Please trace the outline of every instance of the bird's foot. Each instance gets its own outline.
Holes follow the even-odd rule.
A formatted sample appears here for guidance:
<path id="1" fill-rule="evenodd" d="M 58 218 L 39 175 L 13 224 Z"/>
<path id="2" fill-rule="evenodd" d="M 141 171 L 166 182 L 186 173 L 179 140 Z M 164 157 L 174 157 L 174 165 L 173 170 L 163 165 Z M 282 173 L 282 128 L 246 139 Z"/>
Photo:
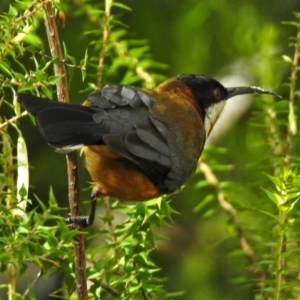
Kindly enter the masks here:
<path id="1" fill-rule="evenodd" d="M 92 225 L 93 222 L 91 222 L 90 217 L 91 216 L 77 216 L 75 217 L 69 217 L 65 219 L 65 221 L 68 225 L 70 228 L 74 228 L 76 224 L 77 225 L 82 226 L 80 227 L 85 228 L 91 225 Z"/>

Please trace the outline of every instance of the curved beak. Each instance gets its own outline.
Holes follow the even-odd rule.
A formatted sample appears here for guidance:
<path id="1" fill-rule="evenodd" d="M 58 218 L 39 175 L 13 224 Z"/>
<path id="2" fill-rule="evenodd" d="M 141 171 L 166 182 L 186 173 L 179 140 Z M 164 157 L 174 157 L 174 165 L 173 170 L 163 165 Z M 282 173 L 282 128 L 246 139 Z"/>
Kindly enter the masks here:
<path id="1" fill-rule="evenodd" d="M 283 98 L 281 96 L 272 91 L 264 89 L 259 87 L 253 86 L 250 86 L 246 87 L 232 87 L 226 88 L 228 92 L 228 97 L 225 99 L 228 99 L 235 96 L 246 94 L 268 94 L 273 95 L 279 98 Z"/>

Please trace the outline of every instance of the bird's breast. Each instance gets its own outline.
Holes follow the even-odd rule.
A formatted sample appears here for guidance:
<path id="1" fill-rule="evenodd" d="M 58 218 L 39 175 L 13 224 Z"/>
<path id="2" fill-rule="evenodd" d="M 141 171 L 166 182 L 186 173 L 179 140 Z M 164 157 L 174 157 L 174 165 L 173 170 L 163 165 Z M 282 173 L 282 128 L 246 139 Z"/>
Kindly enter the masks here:
<path id="1" fill-rule="evenodd" d="M 142 173 L 136 166 L 127 159 L 104 145 L 98 146 L 87 146 L 82 149 L 86 160 L 86 166 L 95 184 L 93 191 L 97 194 L 98 197 L 105 196 L 111 196 L 126 200 L 142 201 L 154 198 L 160 196 L 162 193 L 150 180 L 147 176 Z"/>

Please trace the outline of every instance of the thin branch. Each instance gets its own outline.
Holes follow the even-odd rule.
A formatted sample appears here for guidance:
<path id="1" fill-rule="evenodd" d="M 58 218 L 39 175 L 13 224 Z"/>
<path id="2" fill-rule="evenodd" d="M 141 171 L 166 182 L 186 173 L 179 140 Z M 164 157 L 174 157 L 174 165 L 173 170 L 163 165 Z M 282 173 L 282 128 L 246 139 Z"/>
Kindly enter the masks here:
<path id="1" fill-rule="evenodd" d="M 37 283 L 40 278 L 42 277 L 43 273 L 43 269 L 41 269 L 41 271 L 37 273 L 37 274 L 33 280 L 31 282 L 25 291 L 22 295 L 22 298 L 25 299 L 27 298 L 30 292 Z"/>
<path id="2" fill-rule="evenodd" d="M 217 195 L 218 201 L 221 207 L 226 213 L 234 226 L 236 230 L 240 245 L 248 261 L 249 265 L 249 269 L 258 281 L 258 282 L 262 282 L 262 279 L 266 276 L 265 272 L 260 271 L 255 268 L 255 264 L 256 262 L 253 250 L 241 226 L 240 226 L 236 211 L 232 205 L 223 193 L 221 189 L 220 184 L 216 176 L 213 172 L 209 165 L 202 160 L 200 160 L 198 164 L 201 171 L 204 175 L 209 184 L 214 188 Z M 257 285 L 258 290 L 262 289 Z"/>
<path id="3" fill-rule="evenodd" d="M 106 50 L 108 42 L 110 30 L 111 12 L 112 0 L 105 0 L 105 15 L 103 29 L 102 42 L 102 46 L 100 52 L 98 64 L 97 81 L 97 89 L 101 89 L 103 79 L 103 75 L 104 63 L 106 54 Z"/>
<path id="4" fill-rule="evenodd" d="M 11 263 L 10 262 L 7 266 L 8 280 L 9 284 L 8 285 L 8 299 L 11 300 L 15 300 L 15 295 L 14 297 L 16 290 L 16 280 L 17 276 L 16 275 L 16 271 L 15 266 Z"/>
<path id="5" fill-rule="evenodd" d="M 297 34 L 295 43 L 295 47 L 294 56 L 291 69 L 291 79 L 290 77 L 291 82 L 290 87 L 289 104 L 290 110 L 294 108 L 295 97 L 296 95 L 297 73 L 297 69 L 300 51 L 300 18 L 298 22 Z M 286 145 L 285 162 L 287 168 L 289 168 L 291 155 L 292 141 L 293 134 L 290 122 L 289 121 L 289 125 L 287 129 L 286 141 Z"/>
<path id="6" fill-rule="evenodd" d="M 208 165 L 203 160 L 199 160 L 199 167 L 201 171 L 204 175 L 209 184 L 215 189 L 219 203 L 221 207 L 227 214 L 234 225 L 236 229 L 238 237 L 241 247 L 245 254 L 251 267 L 253 268 L 255 261 L 254 253 L 250 244 L 242 228 L 239 223 L 236 211 L 232 205 L 227 199 L 221 190 L 219 182 L 216 176 Z"/>
<path id="7" fill-rule="evenodd" d="M 52 3 L 46 3 L 45 7 L 45 23 L 50 51 L 53 59 L 63 60 L 63 55 L 56 23 L 55 18 L 55 13 L 52 6 Z M 54 63 L 54 74 L 57 76 L 63 76 L 59 82 L 58 80 L 57 87 L 57 92 L 58 100 L 62 102 L 69 102 L 68 86 L 66 69 L 64 65 L 60 63 Z"/>
<path id="8" fill-rule="evenodd" d="M 111 14 L 112 0 L 105 0 L 105 17 L 103 27 L 102 42 L 102 46 L 99 55 L 98 65 L 97 88 L 101 89 L 103 82 L 103 75 L 104 65 L 106 53 L 106 49 L 109 37 L 110 29 Z M 113 217 L 112 210 L 111 212 L 111 207 L 110 198 L 108 197 L 104 197 L 104 209 L 107 217 L 108 216 Z M 113 222 L 113 218 L 109 218 L 107 222 L 110 234 L 114 242 L 118 241 L 117 240 L 114 234 L 115 230 Z M 118 249 L 114 249 L 115 252 Z"/>
<path id="9" fill-rule="evenodd" d="M 282 296 L 281 291 L 282 293 L 283 274 L 283 270 L 286 270 L 285 261 L 283 257 L 283 255 L 284 251 L 283 251 L 286 238 L 285 235 L 285 225 L 288 215 L 287 217 L 287 212 L 283 211 L 284 210 L 279 209 L 278 213 L 277 236 L 277 241 L 275 251 L 275 264 L 274 269 L 275 277 L 274 298 L 274 300 L 279 300 Z"/>
<path id="10" fill-rule="evenodd" d="M 75 272 L 76 287 L 78 300 L 88 300 L 86 267 L 84 238 L 82 234 L 77 234 L 74 238 Z M 78 189 L 77 158 L 77 154 L 73 152 L 67 155 L 68 180 L 69 186 L 69 200 L 71 215 L 71 217 L 76 217 L 80 215 Z M 63 60 L 63 56 L 57 28 L 55 20 L 55 14 L 51 3 L 47 3 L 44 8 L 45 10 L 45 23 L 51 54 L 53 59 Z M 57 94 L 59 101 L 65 102 L 69 102 L 69 97 L 67 79 L 65 65 L 61 63 L 54 63 L 54 72 L 56 76 L 64 75 L 57 84 Z"/>
<path id="11" fill-rule="evenodd" d="M 4 122 L 0 124 L 0 130 L 5 128 L 6 127 L 10 124 L 15 122 L 21 118 L 27 115 L 28 114 L 27 111 L 24 111 L 20 114 L 15 116 Z"/>

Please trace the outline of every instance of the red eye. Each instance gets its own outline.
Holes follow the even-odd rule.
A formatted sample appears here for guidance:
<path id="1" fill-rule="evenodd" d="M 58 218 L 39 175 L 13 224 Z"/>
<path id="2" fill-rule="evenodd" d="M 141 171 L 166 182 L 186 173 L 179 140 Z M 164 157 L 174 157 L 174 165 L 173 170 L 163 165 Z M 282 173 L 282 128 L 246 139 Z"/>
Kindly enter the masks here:
<path id="1" fill-rule="evenodd" d="M 213 94 L 214 98 L 218 101 L 222 100 L 221 99 L 221 94 L 219 89 L 214 89 Z"/>

